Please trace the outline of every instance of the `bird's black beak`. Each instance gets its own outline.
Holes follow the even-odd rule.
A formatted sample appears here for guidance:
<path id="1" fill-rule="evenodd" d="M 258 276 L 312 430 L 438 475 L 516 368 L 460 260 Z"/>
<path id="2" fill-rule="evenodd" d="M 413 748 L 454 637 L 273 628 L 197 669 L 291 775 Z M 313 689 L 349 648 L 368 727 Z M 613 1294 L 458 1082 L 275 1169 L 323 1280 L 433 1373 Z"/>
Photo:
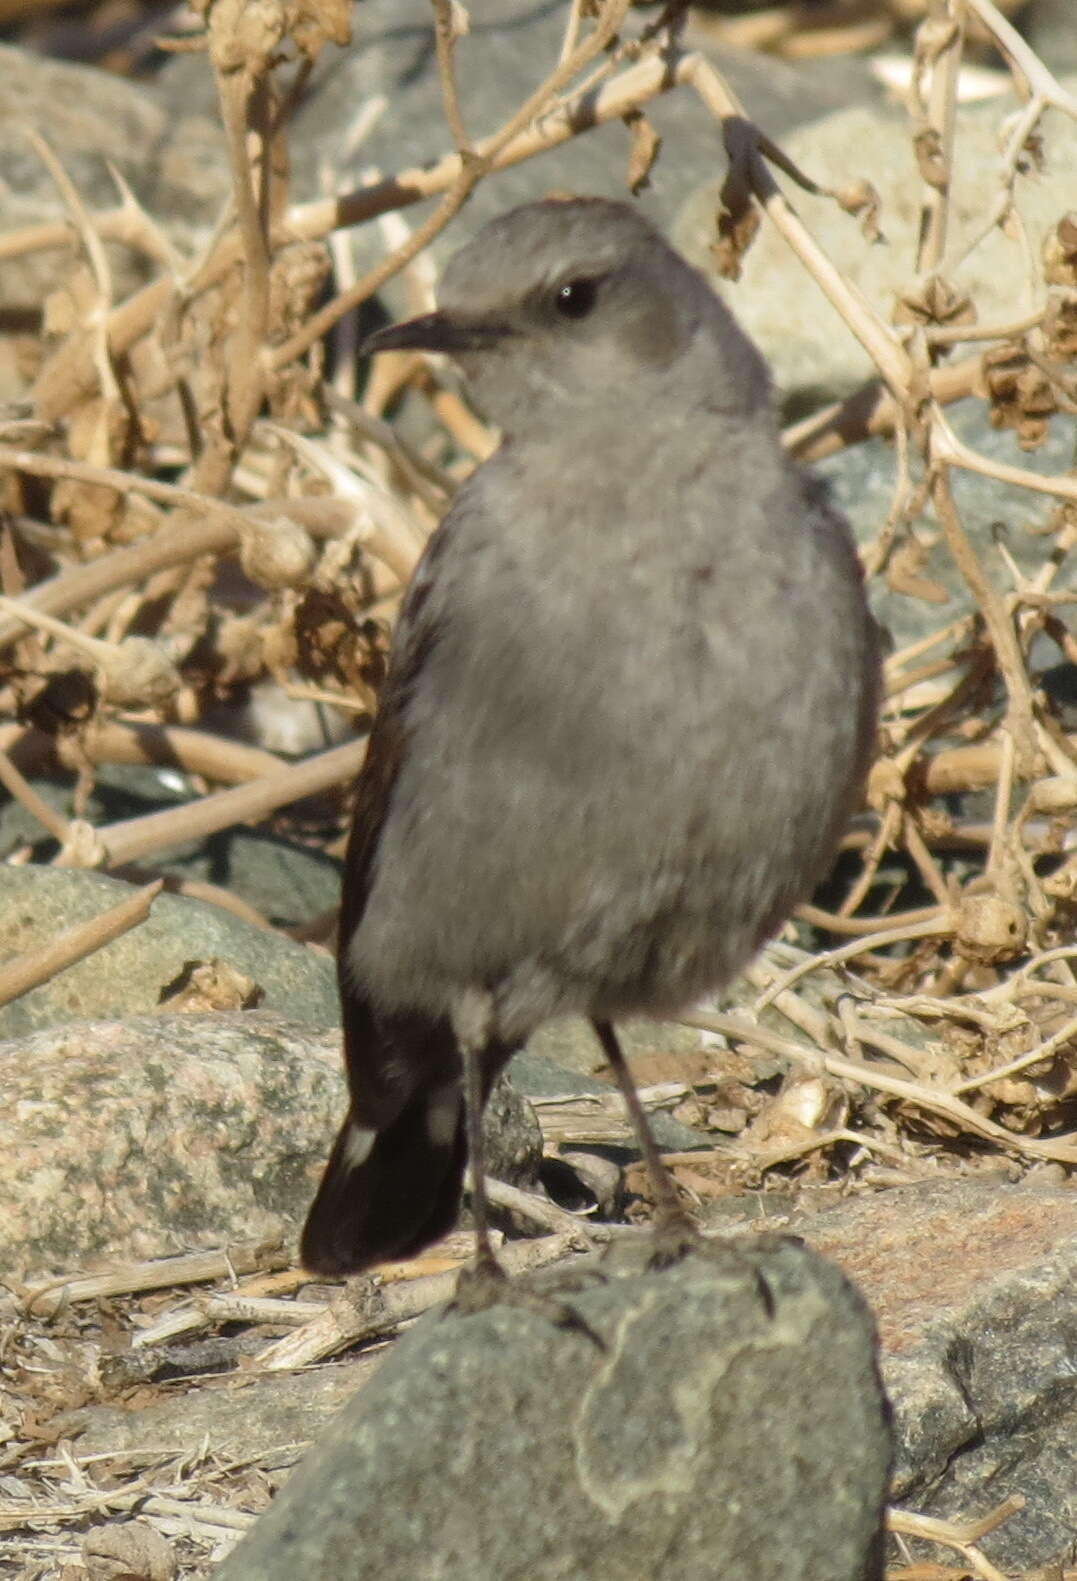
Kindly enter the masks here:
<path id="1" fill-rule="evenodd" d="M 421 350 L 454 353 L 487 349 L 501 340 L 510 332 L 507 325 L 487 319 L 455 317 L 443 312 L 434 312 L 387 326 L 367 337 L 360 348 L 360 355 L 367 356 L 389 350 Z"/>

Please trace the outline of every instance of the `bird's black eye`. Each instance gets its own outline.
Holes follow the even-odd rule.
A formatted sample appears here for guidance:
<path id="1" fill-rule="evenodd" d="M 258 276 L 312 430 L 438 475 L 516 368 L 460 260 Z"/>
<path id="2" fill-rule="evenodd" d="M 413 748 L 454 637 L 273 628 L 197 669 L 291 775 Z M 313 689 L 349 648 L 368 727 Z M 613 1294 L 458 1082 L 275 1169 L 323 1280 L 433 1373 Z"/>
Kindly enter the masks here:
<path id="1" fill-rule="evenodd" d="M 562 316 L 574 320 L 579 320 L 587 316 L 596 304 L 598 292 L 598 281 L 592 278 L 581 277 L 567 282 L 557 290 L 554 300 L 555 307 Z"/>

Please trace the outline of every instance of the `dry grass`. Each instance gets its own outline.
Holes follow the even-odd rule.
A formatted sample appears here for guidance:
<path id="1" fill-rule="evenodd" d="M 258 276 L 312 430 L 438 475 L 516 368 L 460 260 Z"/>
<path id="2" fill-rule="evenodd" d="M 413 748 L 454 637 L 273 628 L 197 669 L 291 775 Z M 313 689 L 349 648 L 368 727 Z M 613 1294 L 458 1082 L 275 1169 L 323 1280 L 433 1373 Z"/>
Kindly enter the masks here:
<path id="1" fill-rule="evenodd" d="M 119 872 L 136 861 L 144 883 L 164 849 L 237 823 L 268 818 L 315 789 L 337 795 L 342 828 L 363 736 L 294 764 L 213 733 L 202 722 L 211 704 L 256 681 L 370 713 L 397 599 L 456 482 L 493 439 L 424 357 L 384 357 L 360 395 L 347 351 L 351 314 L 393 276 L 408 271 L 419 298 L 429 287 L 417 260 L 487 174 L 582 133 L 581 95 L 589 94 L 588 122 L 634 117 L 627 185 L 639 185 L 655 152 L 645 108 L 659 92 L 696 93 L 710 109 L 731 161 L 715 228 L 717 258 L 733 274 L 760 218 L 776 226 L 872 356 L 879 378 L 869 390 L 789 431 L 788 444 L 809 459 L 880 433 L 894 435 L 897 464 L 893 507 L 864 557 L 869 576 L 917 592 L 911 515 L 928 500 L 974 609 L 888 659 L 886 711 L 866 811 L 847 840 L 845 889 L 831 911 L 805 906 L 801 919 L 832 941 L 829 949 L 753 971 L 754 1007 L 691 1023 L 725 1035 L 730 1050 L 685 1063 L 636 1062 L 653 1100 L 735 1142 L 673 1160 L 684 1189 L 701 1199 L 780 1178 L 873 1185 L 977 1168 L 1003 1154 L 1014 1168 L 1077 1165 L 1077 943 L 1077 743 L 1027 668 L 1032 638 L 1045 632 L 1070 664 L 1077 476 L 1047 478 L 970 453 L 947 424 L 946 404 L 970 396 L 1031 449 L 1077 402 L 1077 215 L 1062 215 L 1044 258 L 1030 258 L 1005 322 L 982 325 L 949 285 L 949 172 L 966 23 L 992 39 L 1011 69 L 1024 108 L 1007 124 L 1000 173 L 983 191 L 983 231 L 1013 221 L 1011 202 L 1048 106 L 1077 115 L 1077 106 L 987 0 L 950 0 L 919 28 L 909 112 L 923 179 L 921 236 L 898 326 L 884 323 L 829 263 L 774 180 L 771 165 L 816 190 L 749 122 L 713 67 L 680 48 L 675 5 L 639 45 L 619 41 L 627 0 L 568 7 L 565 46 L 538 90 L 492 135 L 470 141 L 453 71 L 459 9 L 434 0 L 448 149 L 439 161 L 329 200 L 293 205 L 282 173 L 289 124 L 276 64 L 283 50 L 309 65 L 327 40 L 344 40 L 349 7 L 327 2 L 295 10 L 198 4 L 230 153 L 233 197 L 201 256 L 180 258 L 127 191 L 111 212 L 89 212 L 40 136 L 35 142 L 58 190 L 55 224 L 0 236 L 0 261 L 49 247 L 71 261 L 23 355 L 36 369 L 27 409 L 0 421 L 0 781 L 59 843 L 55 862 Z M 78 1456 L 61 1434 L 61 1412 L 83 1399 L 128 1398 L 135 1384 L 108 1385 L 108 1350 L 240 1322 L 263 1328 L 262 1366 L 290 1366 L 393 1327 L 439 1295 L 448 1273 L 425 1264 L 361 1315 L 323 1297 L 286 1301 L 302 1283 L 280 1254 L 250 1248 L 228 1267 L 119 1271 L 111 1288 L 69 1286 L 62 1304 L 20 1290 L 3 1346 L 3 1392 L 11 1420 L 0 1478 L 0 1523 L 16 1576 L 83 1575 L 79 1536 L 133 1511 L 172 1546 L 185 1575 L 204 1574 L 212 1552 L 267 1500 L 277 1463 L 220 1463 L 210 1446 L 184 1462 Z M 953 471 L 969 469 L 1054 499 L 1039 570 L 997 592 L 953 502 Z M 169 762 L 206 784 L 201 799 L 119 825 L 92 827 L 79 815 L 100 764 Z M 136 919 L 153 894 L 135 892 L 98 933 L 56 941 L 50 956 L 4 969 L 9 995 Z M 386 218 L 394 250 L 357 280 L 337 243 L 343 228 Z M 439 432 L 420 454 L 392 432 L 385 415 L 404 387 L 430 404 Z M 547 1106 L 548 1146 L 624 1124 L 619 1112 Z M 113 291 L 106 239 L 153 263 L 153 279 L 122 301 Z M 72 777 L 75 817 L 57 815 L 26 780 L 44 765 Z M 996 1577 L 968 1532 L 937 1531 L 965 1564 L 930 1574 Z M 526 1260 L 579 1243 L 583 1230 L 546 1220 Z M 858 189 L 830 195 L 872 228 L 871 167 Z M 792 1070 L 776 1095 L 757 1078 L 760 1052 Z M 952 813 L 955 794 L 991 799 L 984 821 Z M 216 1293 L 182 1300 L 175 1288 L 185 1280 L 218 1281 Z M 440 201 L 413 232 L 402 212 L 430 196 Z M 337 371 L 325 377 L 324 337 L 337 336 Z M 292 17 L 290 38 L 250 21 Z M 796 5 L 768 12 L 798 33 Z"/>

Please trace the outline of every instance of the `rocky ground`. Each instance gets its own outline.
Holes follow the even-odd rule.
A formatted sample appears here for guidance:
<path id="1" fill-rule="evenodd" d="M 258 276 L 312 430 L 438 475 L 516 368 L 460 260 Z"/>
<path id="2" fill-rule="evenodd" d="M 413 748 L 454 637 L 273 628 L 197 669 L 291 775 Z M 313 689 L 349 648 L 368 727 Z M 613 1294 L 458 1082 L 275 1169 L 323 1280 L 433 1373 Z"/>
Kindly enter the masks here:
<path id="1" fill-rule="evenodd" d="M 152 30 L 193 38 L 196 16 L 141 7 L 10 14 L 0 56 L 0 489 L 0 1056 L 8 1099 L 0 1125 L 0 1578 L 207 1577 L 301 1574 L 704 1576 L 843 1578 L 872 1577 L 888 1445 L 875 1382 L 873 1328 L 841 1270 L 871 1306 L 894 1423 L 888 1575 L 895 1581 L 1077 1576 L 1075 1337 L 1077 640 L 1074 636 L 1077 37 L 1066 0 L 1003 8 L 970 2 L 963 56 L 945 18 L 914 36 L 911 4 L 693 10 L 679 39 L 645 37 L 655 8 L 631 11 L 616 45 L 549 90 L 538 121 L 506 126 L 562 52 L 569 6 L 474 0 L 454 71 L 467 130 L 507 138 L 461 212 L 432 217 L 457 175 L 426 0 L 316 6 L 290 42 L 228 30 L 229 7 L 210 7 L 210 48 L 158 54 Z M 623 1112 L 585 1027 L 551 1027 L 515 1060 L 490 1112 L 499 1236 L 531 1305 L 441 1320 L 467 1235 L 356 1287 L 314 1285 L 295 1264 L 295 1238 L 343 1102 L 331 938 L 348 801 L 402 583 L 459 478 L 493 441 L 447 369 L 402 360 L 367 376 L 354 359 L 357 315 L 422 309 L 444 256 L 489 214 L 554 189 L 625 195 L 630 179 L 645 210 L 712 276 L 773 362 L 795 450 L 822 471 L 856 527 L 877 613 L 892 637 L 880 758 L 836 874 L 730 995 L 680 1024 L 630 1028 L 632 1066 L 682 1189 L 707 1233 L 742 1250 L 645 1277 L 638 1266 L 649 1203 Z M 738 105 L 815 185 L 786 176 L 751 247 L 716 119 Z M 275 147 L 262 209 L 248 178 L 260 142 Z M 255 1524 L 313 1441 L 319 1447 L 265 1524 Z M 280 138 L 266 131 L 263 91 L 283 105 Z M 430 222 L 430 249 L 410 259 L 408 234 Z"/>

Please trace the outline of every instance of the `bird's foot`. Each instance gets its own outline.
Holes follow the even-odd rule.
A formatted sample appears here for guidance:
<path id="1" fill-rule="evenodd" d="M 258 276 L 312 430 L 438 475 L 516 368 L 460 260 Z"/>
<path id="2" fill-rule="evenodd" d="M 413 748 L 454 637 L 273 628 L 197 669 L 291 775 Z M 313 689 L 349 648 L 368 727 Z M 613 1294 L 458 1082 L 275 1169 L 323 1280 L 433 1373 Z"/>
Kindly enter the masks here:
<path id="1" fill-rule="evenodd" d="M 768 1316 L 772 1316 L 775 1306 L 774 1295 L 758 1265 L 758 1253 L 779 1237 L 757 1236 L 741 1240 L 724 1236 L 705 1236 L 683 1210 L 656 1217 L 652 1231 L 651 1249 L 647 1261 L 648 1271 L 658 1271 L 670 1267 L 690 1256 L 702 1256 L 716 1263 L 749 1268 L 759 1293 L 761 1303 Z"/>
<path id="2" fill-rule="evenodd" d="M 651 1231 L 651 1247 L 647 1265 L 650 1270 L 660 1270 L 674 1265 L 690 1255 L 708 1252 L 711 1244 L 703 1235 L 688 1214 L 681 1209 L 674 1211 L 656 1214 Z"/>
<path id="3" fill-rule="evenodd" d="M 446 1315 L 469 1316 L 497 1306 L 505 1306 L 537 1316 L 559 1328 L 583 1334 L 600 1350 L 606 1350 L 605 1342 L 572 1304 L 544 1291 L 540 1291 L 512 1279 L 493 1255 L 480 1255 L 473 1264 L 462 1269 L 458 1277 L 454 1297 L 446 1309 Z M 560 1283 L 563 1288 L 583 1288 L 587 1280 L 568 1274 Z"/>

